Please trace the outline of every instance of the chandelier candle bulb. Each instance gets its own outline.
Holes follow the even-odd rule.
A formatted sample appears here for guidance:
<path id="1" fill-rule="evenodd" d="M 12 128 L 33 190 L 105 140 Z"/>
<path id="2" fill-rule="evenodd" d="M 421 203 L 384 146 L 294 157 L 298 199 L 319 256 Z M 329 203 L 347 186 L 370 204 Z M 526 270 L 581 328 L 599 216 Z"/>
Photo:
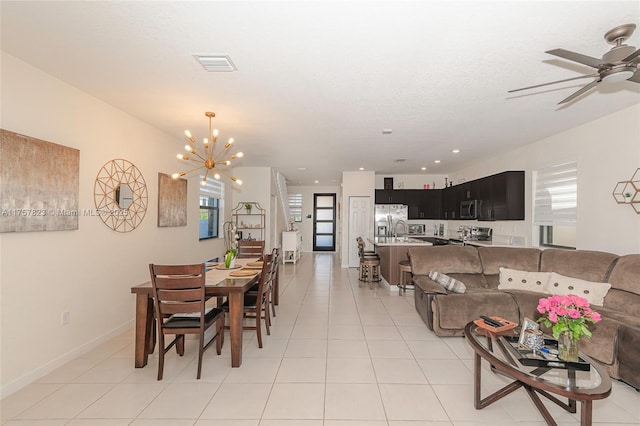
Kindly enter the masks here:
<path id="1" fill-rule="evenodd" d="M 185 145 L 185 150 L 198 158 L 178 154 L 177 158 L 181 160 L 190 160 L 201 164 L 197 167 L 187 172 L 181 172 L 173 174 L 172 178 L 176 179 L 189 173 L 202 169 L 206 169 L 201 184 L 206 185 L 208 175 L 210 171 L 214 174 L 214 178 L 220 180 L 221 173 L 227 175 L 231 180 L 239 185 L 243 184 L 241 180 L 227 174 L 215 166 L 230 166 L 232 159 L 241 158 L 245 155 L 241 152 L 237 153 L 224 160 L 218 161 L 219 158 L 226 154 L 234 139 L 230 138 L 221 151 L 216 154 L 214 152 L 217 138 L 220 130 L 212 128 L 212 119 L 216 114 L 212 112 L 205 112 L 205 116 L 209 118 L 209 138 L 203 138 L 203 144 L 204 152 L 201 156 L 202 149 L 197 146 L 193 147 L 189 144 Z M 196 142 L 189 130 L 184 130 L 185 137 L 192 143 Z"/>

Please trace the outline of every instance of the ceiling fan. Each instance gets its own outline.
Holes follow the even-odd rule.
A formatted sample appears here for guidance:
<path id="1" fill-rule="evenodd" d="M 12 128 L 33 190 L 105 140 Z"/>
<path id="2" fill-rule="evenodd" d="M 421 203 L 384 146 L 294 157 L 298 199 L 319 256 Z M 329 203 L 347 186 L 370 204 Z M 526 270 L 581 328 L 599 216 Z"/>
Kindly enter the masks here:
<path id="1" fill-rule="evenodd" d="M 566 103 L 589 91 L 601 83 L 619 82 L 625 80 L 640 83 L 640 71 L 638 67 L 640 60 L 640 49 L 623 44 L 633 33 L 636 28 L 636 24 L 626 24 L 613 28 L 604 35 L 606 42 L 615 46 L 603 55 L 602 59 L 600 59 L 563 49 L 555 49 L 544 52 L 598 69 L 595 73 L 517 89 L 509 90 L 508 93 L 516 92 L 584 78 L 593 78 L 595 79 L 558 103 L 558 105 Z"/>

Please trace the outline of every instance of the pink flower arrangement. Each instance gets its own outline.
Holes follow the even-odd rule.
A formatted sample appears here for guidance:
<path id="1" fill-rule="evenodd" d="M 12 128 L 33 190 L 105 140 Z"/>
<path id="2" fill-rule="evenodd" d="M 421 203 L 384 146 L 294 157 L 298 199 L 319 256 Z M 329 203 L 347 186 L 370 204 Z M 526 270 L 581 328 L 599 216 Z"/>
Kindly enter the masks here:
<path id="1" fill-rule="evenodd" d="M 542 323 L 547 327 L 552 327 L 553 336 L 557 339 L 563 332 L 570 332 L 576 341 L 583 335 L 589 338 L 592 335 L 588 328 L 588 323 L 598 323 L 601 319 L 600 314 L 591 309 L 588 300 L 573 294 L 567 295 L 555 295 L 545 298 L 540 299 L 536 310 L 543 316 L 537 320 Z"/>

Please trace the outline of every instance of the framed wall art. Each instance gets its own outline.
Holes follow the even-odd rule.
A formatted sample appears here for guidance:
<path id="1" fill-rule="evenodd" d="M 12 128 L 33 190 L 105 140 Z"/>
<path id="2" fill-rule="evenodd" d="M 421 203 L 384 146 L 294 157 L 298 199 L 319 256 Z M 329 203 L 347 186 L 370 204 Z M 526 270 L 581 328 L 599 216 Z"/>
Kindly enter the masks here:
<path id="1" fill-rule="evenodd" d="M 5 130 L 0 128 L 0 232 L 62 231 L 78 229 L 79 173 L 79 150 Z"/>
<path id="2" fill-rule="evenodd" d="M 158 173 L 158 227 L 175 227 L 187 225 L 187 179 L 174 179 L 169 175 L 162 173 Z"/>

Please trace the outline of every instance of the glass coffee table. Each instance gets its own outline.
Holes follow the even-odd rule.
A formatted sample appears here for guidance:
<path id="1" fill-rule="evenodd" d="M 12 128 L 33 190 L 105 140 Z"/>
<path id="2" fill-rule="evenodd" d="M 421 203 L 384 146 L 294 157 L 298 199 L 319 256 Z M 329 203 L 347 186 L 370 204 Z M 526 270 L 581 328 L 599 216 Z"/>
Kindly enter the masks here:
<path id="1" fill-rule="evenodd" d="M 516 390 L 522 388 L 526 391 L 548 425 L 558 425 L 542 402 L 539 395 L 543 396 L 571 413 L 576 413 L 576 401 L 581 402 L 580 425 L 585 426 L 592 426 L 592 401 L 607 398 L 611 392 L 611 381 L 605 369 L 581 353 L 580 357 L 588 364 L 586 369 L 562 368 L 554 367 L 553 362 L 543 366 L 525 366 L 520 362 L 512 345 L 510 337 L 516 335 L 514 329 L 496 333 L 470 322 L 464 329 L 464 334 L 474 351 L 474 405 L 476 409 L 481 409 L 497 401 Z M 515 380 L 484 399 L 481 395 L 481 359 L 487 360 L 493 370 Z M 562 401 L 558 397 L 566 398 L 567 402 Z"/>

